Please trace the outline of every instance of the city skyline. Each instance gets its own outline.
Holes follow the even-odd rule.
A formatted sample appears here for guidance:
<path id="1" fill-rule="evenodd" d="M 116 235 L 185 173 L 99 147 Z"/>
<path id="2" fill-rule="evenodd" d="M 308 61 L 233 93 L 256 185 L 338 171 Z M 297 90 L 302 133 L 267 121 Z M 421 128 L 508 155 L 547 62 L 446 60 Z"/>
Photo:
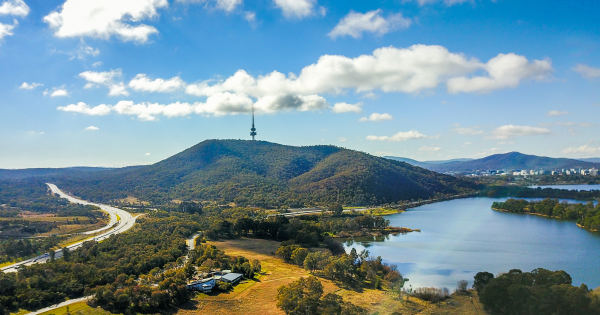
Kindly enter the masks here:
<path id="1" fill-rule="evenodd" d="M 261 2 L 236 0 L 198 1 L 137 0 L 128 2 L 68 0 L 37 2 L 11 0 L 0 2 L 0 131 L 0 168 L 87 166 L 120 166 L 154 163 L 206 139 L 248 139 L 248 122 L 253 106 L 260 121 L 261 135 L 256 139 L 290 145 L 330 144 L 379 155 L 401 156 L 421 161 L 479 157 L 513 151 L 542 156 L 577 158 L 600 156 L 599 122 L 600 106 L 600 59 L 597 55 L 600 23 L 593 13 L 600 9 L 596 2 L 561 3 L 504 1 L 386 1 L 374 3 L 351 1 L 276 0 Z"/>

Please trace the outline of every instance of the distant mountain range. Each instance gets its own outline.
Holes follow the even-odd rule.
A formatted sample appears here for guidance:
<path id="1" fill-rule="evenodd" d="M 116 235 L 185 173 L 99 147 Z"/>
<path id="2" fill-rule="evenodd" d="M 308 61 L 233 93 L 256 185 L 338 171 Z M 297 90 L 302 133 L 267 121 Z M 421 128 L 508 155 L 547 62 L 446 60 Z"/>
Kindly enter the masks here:
<path id="1" fill-rule="evenodd" d="M 438 194 L 453 194 L 475 190 L 477 186 L 469 181 L 438 173 L 397 161 L 373 156 L 368 154 L 332 146 L 317 146 L 295 147 L 260 141 L 224 140 L 207 140 L 171 157 L 152 165 L 113 169 L 78 168 L 56 169 L 0 170 L 0 180 L 14 179 L 42 181 L 51 181 L 63 189 L 83 198 L 100 202 L 110 202 L 130 196 L 155 204 L 163 204 L 175 199 L 184 200 L 208 200 L 220 202 L 234 202 L 240 205 L 254 205 L 267 207 L 290 206 L 294 207 L 319 203 L 323 204 L 338 202 L 348 205 L 380 204 L 420 198 L 425 199 Z"/>
<path id="2" fill-rule="evenodd" d="M 433 171 L 440 172 L 470 173 L 479 170 L 520 170 L 524 169 L 531 170 L 538 170 L 542 169 L 547 170 L 580 168 L 584 168 L 588 169 L 593 167 L 600 168 L 600 163 L 594 163 L 597 159 L 582 159 L 582 160 L 562 158 L 553 158 L 522 154 L 518 152 L 511 152 L 509 153 L 492 155 L 481 159 L 463 159 L 442 161 L 422 162 L 404 158 L 387 156 L 384 158 L 406 162 L 412 165 L 422 167 Z"/>

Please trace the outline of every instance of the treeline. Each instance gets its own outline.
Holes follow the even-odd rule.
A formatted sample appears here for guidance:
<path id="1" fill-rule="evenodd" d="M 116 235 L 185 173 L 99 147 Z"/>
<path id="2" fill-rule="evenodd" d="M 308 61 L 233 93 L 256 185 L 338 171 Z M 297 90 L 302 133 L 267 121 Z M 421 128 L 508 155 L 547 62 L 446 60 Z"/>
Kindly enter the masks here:
<path id="1" fill-rule="evenodd" d="M 260 261 L 256 260 L 250 261 L 242 256 L 233 256 L 226 255 L 224 251 L 217 249 L 214 245 L 204 244 L 198 239 L 196 239 L 196 247 L 190 252 L 189 257 L 190 263 L 188 266 L 188 272 L 193 271 L 192 266 L 198 266 L 200 271 L 203 271 L 207 273 L 213 270 L 230 270 L 234 273 L 240 273 L 249 279 L 254 278 L 255 273 L 262 271 Z"/>
<path id="2" fill-rule="evenodd" d="M 91 241 L 84 243 L 82 247 L 59 259 L 42 264 L 36 264 L 19 269 L 18 273 L 0 274 L 0 312 L 14 312 L 20 309 L 34 310 L 63 301 L 67 298 L 76 298 L 93 293 L 98 286 L 105 287 L 101 297 L 107 299 L 97 301 L 101 305 L 114 305 L 109 308 L 119 309 L 120 305 L 125 305 L 125 300 L 133 301 L 134 296 L 129 296 L 120 290 L 122 282 L 132 284 L 142 275 L 168 267 L 176 265 L 176 261 L 186 254 L 187 249 L 185 241 L 193 232 L 199 230 L 200 217 L 180 214 L 174 217 L 165 212 L 139 219 L 135 227 L 126 233 L 115 235 L 100 243 Z M 182 300 L 178 294 L 182 282 L 174 275 L 166 289 L 172 298 L 167 304 L 171 305 Z M 142 299 L 135 310 L 145 310 L 144 306 L 147 300 Z M 172 290 L 171 283 L 175 284 L 177 288 L 176 292 Z M 112 292 L 112 298 L 108 298 L 110 294 L 105 292 Z"/>
<path id="3" fill-rule="evenodd" d="M 298 245 L 283 245 L 277 250 L 276 254 L 289 263 L 295 264 L 311 272 L 312 274 L 329 279 L 348 286 L 361 286 L 369 284 L 374 288 L 379 289 L 385 281 L 393 289 L 403 286 L 406 279 L 403 278 L 397 269 L 397 266 L 384 264 L 381 257 L 374 258 L 369 256 L 369 252 L 365 250 L 359 253 L 353 248 L 348 255 L 344 252 L 338 255 L 332 255 L 331 253 L 322 251 L 310 252 L 309 250 Z"/>
<path id="4" fill-rule="evenodd" d="M 541 201 L 529 201 L 521 199 L 509 199 L 504 202 L 495 202 L 491 205 L 493 209 L 501 210 L 516 213 L 531 213 L 544 215 L 550 217 L 562 219 L 577 220 L 577 224 L 589 230 L 600 230 L 600 205 L 594 206 L 594 202 L 589 202 L 585 204 L 581 203 L 573 203 L 561 202 L 557 199 L 552 199 L 548 198 Z"/>
<path id="5" fill-rule="evenodd" d="M 55 237 L 44 237 L 46 238 L 30 239 L 10 239 L 0 240 L 0 264 L 13 261 L 19 258 L 39 254 L 43 254 L 59 244 L 61 238 Z"/>
<path id="6" fill-rule="evenodd" d="M 583 191 L 549 188 L 533 188 L 518 186 L 489 186 L 481 191 L 480 196 L 487 197 L 504 197 L 527 198 L 556 198 L 563 199 L 586 200 L 594 200 L 600 197 L 600 190 Z"/>
<path id="7" fill-rule="evenodd" d="M 359 231 L 382 231 L 389 227 L 389 221 L 381 217 L 359 214 L 357 215 L 334 217 L 330 217 L 322 215 L 315 215 L 295 217 L 290 219 L 283 216 L 277 216 L 259 219 L 254 219 L 248 216 L 238 218 L 234 221 L 231 219 L 216 219 L 212 221 L 208 229 L 206 229 L 205 235 L 211 239 L 226 238 L 231 238 L 250 235 L 254 237 L 285 241 L 291 240 L 295 243 L 310 247 L 316 247 L 319 243 L 324 241 L 326 232 L 334 234 L 344 231 L 352 233 Z"/>
<path id="8" fill-rule="evenodd" d="M 496 277 L 488 272 L 481 272 L 476 275 L 473 287 L 478 292 L 480 301 L 488 312 L 495 315 L 584 315 L 600 314 L 600 295 L 592 291 L 584 284 L 579 287 L 573 286 L 571 276 L 563 271 L 551 271 L 541 268 L 528 272 L 515 269 Z"/>
<path id="9" fill-rule="evenodd" d="M 360 315 L 367 314 L 366 310 L 349 302 L 344 302 L 341 296 L 334 293 L 329 293 L 323 296 L 323 286 L 317 278 L 312 277 L 301 278 L 288 285 L 278 288 L 277 301 L 278 299 L 277 307 L 289 315 L 311 314 L 316 315 L 328 315 L 332 314 L 341 315 Z"/>

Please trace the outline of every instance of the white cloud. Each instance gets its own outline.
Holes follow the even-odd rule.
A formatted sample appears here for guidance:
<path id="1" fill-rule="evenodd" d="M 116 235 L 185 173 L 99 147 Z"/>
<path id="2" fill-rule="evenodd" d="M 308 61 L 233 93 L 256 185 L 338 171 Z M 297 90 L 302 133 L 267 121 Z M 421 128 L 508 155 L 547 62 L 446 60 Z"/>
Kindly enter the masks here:
<path id="1" fill-rule="evenodd" d="M 420 139 L 427 138 L 427 136 L 415 130 L 410 130 L 412 131 L 404 132 L 399 132 L 392 136 L 391 137 L 387 136 L 374 136 L 370 135 L 365 139 L 372 141 L 391 141 L 393 142 L 404 141 L 412 139 Z"/>
<path id="2" fill-rule="evenodd" d="M 92 47 L 87 45 L 82 39 L 81 41 L 74 53 L 74 57 L 76 57 L 81 60 L 85 59 L 85 57 L 89 55 L 90 56 L 95 57 L 99 55 L 101 51 L 97 48 Z"/>
<path id="3" fill-rule="evenodd" d="M 128 83 L 129 87 L 136 91 L 149 92 L 164 92 L 162 93 L 172 92 L 183 89 L 185 87 L 185 83 L 182 79 L 178 77 L 174 77 L 170 79 L 166 80 L 162 79 L 158 79 L 152 80 L 144 74 L 139 74 Z"/>
<path id="4" fill-rule="evenodd" d="M 491 59 L 482 67 L 488 74 L 488 76 L 464 77 L 457 77 L 449 79 L 447 84 L 449 93 L 474 92 L 484 93 L 499 89 L 516 87 L 520 84 L 521 80 L 528 79 L 542 80 L 549 77 L 552 70 L 552 66 L 550 60 L 536 60 L 529 62 L 524 56 L 520 56 L 513 53 L 501 54 Z"/>
<path id="5" fill-rule="evenodd" d="M 587 145 L 585 145 L 575 148 L 575 147 L 564 149 L 562 152 L 566 154 L 583 154 L 587 155 L 596 154 L 600 153 L 600 147 L 591 147 Z"/>
<path id="6" fill-rule="evenodd" d="M 452 131 L 462 135 L 474 135 L 483 134 L 484 132 L 483 130 L 479 130 L 478 127 L 468 128 L 470 127 L 461 127 L 461 125 L 457 123 L 453 125 L 455 128 L 450 130 Z"/>
<path id="7" fill-rule="evenodd" d="M 249 22 L 252 24 L 255 23 L 256 19 L 256 13 L 252 12 L 247 12 L 244 14 L 244 18 Z"/>
<path id="8" fill-rule="evenodd" d="M 345 142 L 347 139 L 345 137 L 341 137 L 337 139 L 341 142 Z"/>
<path id="9" fill-rule="evenodd" d="M 27 5 L 23 0 L 8 0 L 1 3 L 0 8 L 0 15 L 14 15 L 23 17 L 27 16 L 30 10 L 30 9 Z"/>
<path id="10" fill-rule="evenodd" d="M 94 126 L 88 126 L 90 127 L 86 127 L 85 130 L 94 131 L 99 130 L 99 128 Z"/>
<path id="11" fill-rule="evenodd" d="M 88 82 L 85 86 L 86 89 L 92 88 L 100 86 L 105 86 L 109 88 L 109 96 L 129 95 L 125 85 L 123 82 L 117 82 L 117 80 L 120 80 L 122 76 L 122 69 L 110 70 L 110 71 L 100 72 L 90 71 L 86 71 L 79 74 L 79 77 L 83 78 Z"/>
<path id="12" fill-rule="evenodd" d="M 23 82 L 19 89 L 23 89 L 30 90 L 34 89 L 40 86 L 43 86 L 43 84 L 39 83 L 32 82 L 32 83 Z"/>
<path id="13" fill-rule="evenodd" d="M 149 153 L 145 153 L 146 156 L 152 155 Z"/>
<path id="14" fill-rule="evenodd" d="M 494 139 L 510 139 L 515 137 L 513 136 L 545 135 L 549 134 L 551 133 L 549 129 L 537 127 L 527 126 L 504 125 L 495 129 L 491 132 L 494 136 L 487 138 L 487 140 Z"/>
<path id="15" fill-rule="evenodd" d="M 28 134 L 33 135 L 42 135 L 46 133 L 44 132 L 39 132 L 33 131 L 29 131 Z"/>
<path id="16" fill-rule="evenodd" d="M 98 116 L 108 115 L 111 111 L 111 107 L 104 104 L 92 107 L 82 102 L 78 102 L 80 103 L 67 105 L 68 106 L 58 107 L 57 109 L 62 111 L 69 112 L 78 113 L 87 115 Z"/>
<path id="17" fill-rule="evenodd" d="M 335 113 L 344 113 L 351 112 L 358 113 L 362 112 L 362 103 L 353 104 L 349 104 L 344 102 L 334 104 L 332 110 Z"/>
<path id="18" fill-rule="evenodd" d="M 275 71 L 263 76 L 253 77 L 243 70 L 239 70 L 231 77 L 218 81 L 210 80 L 188 85 L 185 93 L 198 96 L 209 96 L 215 93 L 228 92 L 243 93 L 251 97 L 259 98 L 269 95 L 300 95 L 330 93 L 338 94 L 350 89 L 358 93 L 367 93 L 377 89 L 386 92 L 418 93 L 424 90 L 433 89 L 452 78 L 460 77 L 466 80 L 476 80 L 461 77 L 482 69 L 496 69 L 480 62 L 476 59 L 466 57 L 462 54 L 452 53 L 440 46 L 415 45 L 408 48 L 399 49 L 392 47 L 381 48 L 374 51 L 372 55 L 364 55 L 354 58 L 332 55 L 321 56 L 317 63 L 304 67 L 299 75 L 292 74 L 288 75 Z M 529 63 L 524 68 L 521 72 L 528 72 Z M 511 69 L 518 73 L 518 67 L 513 65 Z M 449 85 L 449 89 L 452 93 L 458 91 Z M 478 92 L 482 89 L 476 88 L 471 92 Z M 521 56 L 511 55 L 521 59 L 526 59 Z"/>
<path id="19" fill-rule="evenodd" d="M 596 78 L 600 77 L 600 68 L 596 68 L 581 64 L 579 64 L 572 68 L 572 70 L 577 72 L 582 76 L 585 78 L 590 79 Z"/>
<path id="20" fill-rule="evenodd" d="M 447 6 L 451 6 L 457 4 L 461 4 L 467 2 L 473 2 L 473 0 L 415 0 L 419 3 L 418 4 L 422 6 L 439 2 L 444 2 Z M 407 1 L 411 1 L 409 0 L 404 0 Z"/>
<path id="21" fill-rule="evenodd" d="M 358 120 L 362 122 L 371 121 L 380 121 L 393 120 L 393 116 L 387 113 L 380 114 L 378 113 L 373 113 L 368 117 L 363 117 Z"/>
<path id="22" fill-rule="evenodd" d="M 56 87 L 51 91 L 47 89 L 43 93 L 44 96 L 48 95 L 51 97 L 64 97 L 69 96 L 69 94 L 67 90 L 63 87 L 57 88 Z"/>
<path id="23" fill-rule="evenodd" d="M 82 37 L 86 36 L 104 39 L 108 39 L 112 36 L 116 36 L 125 41 L 133 41 L 139 43 L 146 43 L 151 35 L 159 32 L 154 27 L 138 23 L 142 20 L 158 17 L 157 9 L 168 7 L 168 0 L 66 0 L 64 4 L 57 10 L 44 17 L 44 21 L 55 30 L 55 36 L 63 38 L 68 37 Z"/>
<path id="24" fill-rule="evenodd" d="M 14 35 L 13 30 L 18 24 L 18 23 L 15 19 L 13 22 L 13 25 L 0 23 L 0 40 L 4 38 L 6 36 L 10 36 Z"/>
<path id="25" fill-rule="evenodd" d="M 313 14 L 314 5 L 316 1 L 314 0 L 273 0 L 276 6 L 282 10 L 283 14 L 286 18 L 296 18 L 300 19 L 309 16 Z"/>
<path id="26" fill-rule="evenodd" d="M 567 111 L 561 111 L 554 110 L 550 111 L 545 115 L 550 116 L 561 116 L 571 114 Z"/>
<path id="27" fill-rule="evenodd" d="M 389 152 L 383 151 L 377 151 L 376 150 L 375 155 L 380 156 L 392 156 L 393 154 Z"/>
<path id="28" fill-rule="evenodd" d="M 436 152 L 441 150 L 441 147 L 434 147 L 424 146 L 420 148 L 419 147 L 419 151 L 425 151 L 432 152 Z"/>
<path id="29" fill-rule="evenodd" d="M 240 5 L 243 3 L 243 0 L 212 0 L 209 2 L 214 2 L 214 8 L 228 12 L 232 12 L 234 10 Z M 189 4 L 192 3 L 205 3 L 210 1 L 208 0 L 177 0 L 177 2 Z"/>
<path id="30" fill-rule="evenodd" d="M 99 61 L 98 62 L 94 62 L 92 65 L 92 67 L 98 67 L 103 65 L 103 62 Z"/>
<path id="31" fill-rule="evenodd" d="M 404 18 L 401 13 L 390 15 L 386 18 L 381 16 L 381 9 L 364 13 L 350 12 L 347 16 L 342 19 L 328 35 L 333 39 L 338 37 L 347 35 L 356 38 L 362 37 L 362 32 L 369 32 L 378 34 L 380 36 L 392 31 L 403 28 L 407 28 L 412 24 L 412 19 Z"/>

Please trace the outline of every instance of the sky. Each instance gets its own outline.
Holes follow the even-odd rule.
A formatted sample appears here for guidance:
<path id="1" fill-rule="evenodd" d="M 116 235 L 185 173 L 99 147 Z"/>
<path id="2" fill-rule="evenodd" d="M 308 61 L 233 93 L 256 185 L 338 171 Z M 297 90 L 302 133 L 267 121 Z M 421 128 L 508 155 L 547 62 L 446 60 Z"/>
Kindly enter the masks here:
<path id="1" fill-rule="evenodd" d="M 376 155 L 407 157 L 422 161 L 480 157 L 513 151 L 544 156 L 578 158 L 600 156 L 600 1 L 428 0 L 335 1 L 331 0 L 49 0 L 0 0 L 0 168 L 91 166 L 117 167 L 157 162 L 207 139 L 249 139 L 252 106 L 256 113 L 257 139 L 295 146 L 331 144 Z"/>

